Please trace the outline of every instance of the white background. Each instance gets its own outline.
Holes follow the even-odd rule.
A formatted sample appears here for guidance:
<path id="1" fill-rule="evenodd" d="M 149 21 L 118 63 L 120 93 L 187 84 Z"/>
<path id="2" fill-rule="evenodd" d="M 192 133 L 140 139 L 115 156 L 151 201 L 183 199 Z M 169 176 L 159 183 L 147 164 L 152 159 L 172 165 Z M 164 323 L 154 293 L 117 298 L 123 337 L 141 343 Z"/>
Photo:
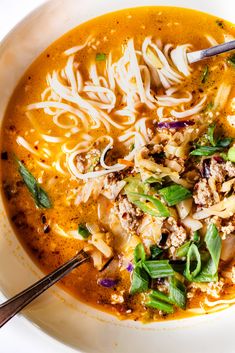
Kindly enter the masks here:
<path id="1" fill-rule="evenodd" d="M 27 320 L 20 316 L 17 317 L 0 329 L 0 353 L 60 353 L 64 352 L 68 353 L 75 352 L 48 337 L 39 330 L 30 324 Z M 43 0 L 0 0 L 0 40 L 26 15 L 33 9 L 45 1 Z M 0 294 L 0 302 L 4 301 L 3 298 Z"/>

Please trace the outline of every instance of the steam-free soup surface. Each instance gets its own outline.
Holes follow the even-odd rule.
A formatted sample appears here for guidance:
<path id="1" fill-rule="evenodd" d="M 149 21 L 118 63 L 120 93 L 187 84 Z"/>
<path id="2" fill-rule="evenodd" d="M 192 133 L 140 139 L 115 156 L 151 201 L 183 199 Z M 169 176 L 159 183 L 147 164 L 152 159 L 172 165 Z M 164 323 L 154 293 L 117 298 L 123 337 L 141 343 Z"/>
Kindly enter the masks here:
<path id="1" fill-rule="evenodd" d="M 235 229 L 234 208 L 235 153 L 233 149 L 234 99 L 235 58 L 231 53 L 189 66 L 185 56 L 187 51 L 197 50 L 233 39 L 235 32 L 234 26 L 221 19 L 194 11 L 162 7 L 147 7 L 112 13 L 82 24 L 55 42 L 35 61 L 22 78 L 9 103 L 2 129 L 2 158 L 1 163 L 2 187 L 9 217 L 20 240 L 37 263 L 47 274 L 75 255 L 82 248 L 92 255 L 92 260 L 74 271 L 61 281 L 65 288 L 84 302 L 123 318 L 148 321 L 183 317 L 216 309 L 218 299 L 234 298 L 233 239 Z"/>

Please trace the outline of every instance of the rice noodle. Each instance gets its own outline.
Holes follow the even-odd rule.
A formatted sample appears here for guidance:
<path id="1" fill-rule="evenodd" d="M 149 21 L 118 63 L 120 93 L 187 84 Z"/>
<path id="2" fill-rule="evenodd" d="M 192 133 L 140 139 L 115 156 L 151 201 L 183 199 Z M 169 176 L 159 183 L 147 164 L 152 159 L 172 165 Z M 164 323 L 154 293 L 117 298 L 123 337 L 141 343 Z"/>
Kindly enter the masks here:
<path id="1" fill-rule="evenodd" d="M 232 86 L 225 82 L 221 82 L 223 83 L 220 85 L 215 98 L 214 103 L 213 109 L 217 109 L 218 108 L 222 109 L 224 108 L 226 104 L 230 93 L 232 88 Z"/>
<path id="2" fill-rule="evenodd" d="M 235 298 L 229 299 L 220 300 L 212 301 L 213 302 L 209 301 L 206 297 L 205 302 L 205 304 L 210 307 L 218 306 L 219 305 L 224 304 L 231 305 L 229 304 L 234 304 L 235 302 Z"/>
<path id="3" fill-rule="evenodd" d="M 38 151 L 37 151 L 32 147 L 31 146 L 23 137 L 19 136 L 17 136 L 16 141 L 16 142 L 30 152 L 34 155 L 38 157 L 40 157 L 40 155 Z"/>
<path id="4" fill-rule="evenodd" d="M 203 105 L 205 102 L 207 98 L 207 96 L 205 95 L 198 104 L 194 106 L 194 107 L 187 110 L 185 110 L 181 112 L 175 111 L 176 110 L 171 110 L 171 115 L 177 118 L 183 118 L 188 117 L 194 115 L 198 113 L 203 109 Z"/>
<path id="5" fill-rule="evenodd" d="M 90 40 L 91 40 L 92 36 L 89 36 L 85 42 L 84 44 L 75 46 L 66 50 L 65 52 L 64 50 L 64 54 L 67 56 L 75 54 L 86 47 Z"/>
<path id="6" fill-rule="evenodd" d="M 41 96 L 43 101 L 30 104 L 26 107 L 28 115 L 31 110 L 43 109 L 45 113 L 52 117 L 52 121 L 57 129 L 66 130 L 60 137 L 52 130 L 48 132 L 41 131 L 34 117 L 30 118 L 32 124 L 45 142 L 48 151 L 56 144 L 61 147 L 61 151 L 53 165 L 56 170 L 63 175 L 70 175 L 74 178 L 85 180 L 101 177 L 109 173 L 123 170 L 126 166 L 117 163 L 111 166 L 106 164 L 105 159 L 108 150 L 114 147 L 115 142 L 110 135 L 110 131 L 114 128 L 123 132 L 118 138 L 128 149 L 133 143 L 134 147 L 123 159 L 127 161 L 132 161 L 140 149 L 151 141 L 151 135 L 146 125 L 148 118 L 140 114 L 139 107 L 144 104 L 148 109 L 156 109 L 159 118 L 163 119 L 170 114 L 177 118 L 183 118 L 197 113 L 202 109 L 206 96 L 195 106 L 185 111 L 184 105 L 190 103 L 192 99 L 191 93 L 180 88 L 185 76 L 189 76 L 191 72 L 185 59 L 186 53 L 190 46 L 186 44 L 175 47 L 171 44 L 162 45 L 159 41 L 154 42 L 149 36 L 143 41 L 141 50 L 136 51 L 133 38 L 129 40 L 123 50 L 123 54 L 113 63 L 112 53 L 108 54 L 104 71 L 101 72 L 97 62 L 90 62 L 88 70 L 88 79 L 84 81 L 75 54 L 88 45 L 93 45 L 94 40 L 89 37 L 83 45 L 73 47 L 64 52 L 68 57 L 65 67 L 61 71 L 49 72 L 46 78 L 47 86 Z M 81 153 L 87 153 L 95 141 L 90 132 L 101 128 L 106 129 L 103 138 L 107 143 L 100 156 L 100 167 L 91 172 L 81 173 L 78 168 L 77 159 Z M 188 185 L 186 180 L 180 179 L 172 164 L 172 168 L 160 167 L 160 175 L 169 175 L 172 180 L 183 185 Z M 152 86 L 153 83 L 158 86 L 162 85 L 165 90 L 165 94 L 155 96 Z M 182 146 L 170 146 L 180 151 L 175 151 L 176 155 L 180 157 L 186 152 L 182 141 Z M 20 141 L 22 146 L 39 157 L 39 153 L 25 142 Z M 176 107 L 176 110 L 169 111 L 168 107 Z M 44 151 L 48 159 L 49 154 Z"/>
<path id="7" fill-rule="evenodd" d="M 187 44 L 183 45 L 181 45 L 176 47 L 176 48 L 171 51 L 171 58 L 178 71 L 184 74 L 184 76 L 188 76 L 190 75 L 192 70 L 189 65 L 187 57 L 187 52 L 190 48 L 191 50 L 191 46 Z"/>

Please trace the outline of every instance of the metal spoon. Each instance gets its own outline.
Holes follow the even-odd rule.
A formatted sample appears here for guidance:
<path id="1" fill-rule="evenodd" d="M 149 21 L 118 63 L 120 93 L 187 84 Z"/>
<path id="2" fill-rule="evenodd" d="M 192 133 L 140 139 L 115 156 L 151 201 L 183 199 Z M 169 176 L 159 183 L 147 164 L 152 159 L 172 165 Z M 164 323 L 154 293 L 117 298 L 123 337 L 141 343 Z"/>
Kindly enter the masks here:
<path id="1" fill-rule="evenodd" d="M 205 49 L 193 52 L 187 53 L 187 57 L 189 64 L 191 64 L 216 55 L 230 51 L 235 49 L 235 40 L 232 41 Z"/>
<path id="2" fill-rule="evenodd" d="M 40 280 L 18 294 L 12 298 L 0 305 L 0 327 L 1 327 L 32 301 L 36 298 L 46 290 L 65 276 L 74 269 L 90 259 L 90 256 L 85 252 L 82 249 L 77 255 L 54 271 Z"/>

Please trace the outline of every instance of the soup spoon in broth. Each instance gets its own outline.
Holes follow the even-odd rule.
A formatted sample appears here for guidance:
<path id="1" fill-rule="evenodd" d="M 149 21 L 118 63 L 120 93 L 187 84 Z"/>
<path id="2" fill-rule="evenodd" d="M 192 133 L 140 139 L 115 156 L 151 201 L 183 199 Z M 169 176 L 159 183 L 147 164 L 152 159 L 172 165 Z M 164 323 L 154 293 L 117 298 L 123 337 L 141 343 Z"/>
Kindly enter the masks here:
<path id="1" fill-rule="evenodd" d="M 82 250 L 78 253 L 71 259 L 51 273 L 44 277 L 40 280 L 2 304 L 0 306 L 0 328 L 6 323 L 24 308 L 41 294 L 77 267 L 90 260 L 90 256 L 84 251 Z"/>
<path id="2" fill-rule="evenodd" d="M 190 64 L 212 57 L 235 49 L 235 40 L 225 43 L 205 49 L 193 52 L 191 52 L 187 53 L 187 59 L 189 64 Z"/>

